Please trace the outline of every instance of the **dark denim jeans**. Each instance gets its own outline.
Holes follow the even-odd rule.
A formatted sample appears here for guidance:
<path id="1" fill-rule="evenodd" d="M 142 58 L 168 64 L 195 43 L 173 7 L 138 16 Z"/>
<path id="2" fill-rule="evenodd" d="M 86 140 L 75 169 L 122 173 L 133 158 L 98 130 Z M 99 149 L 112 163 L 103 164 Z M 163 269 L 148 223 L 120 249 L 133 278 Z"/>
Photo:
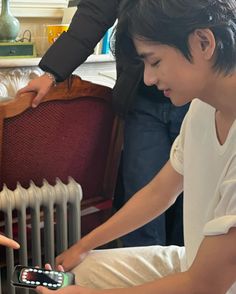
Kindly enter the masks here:
<path id="1" fill-rule="evenodd" d="M 181 107 L 176 107 L 169 103 L 163 103 L 153 99 L 149 99 L 139 96 L 132 110 L 130 111 L 125 123 L 125 131 L 123 157 L 122 179 L 124 192 L 124 197 L 123 201 L 125 202 L 137 191 L 149 182 L 163 166 L 169 158 L 170 149 L 173 142 L 179 132 L 182 121 L 188 109 L 189 105 Z M 183 224 L 182 201 L 182 196 L 180 196 L 172 207 L 166 212 L 141 228 L 121 238 L 124 246 L 128 246 L 163 245 L 183 245 Z"/>

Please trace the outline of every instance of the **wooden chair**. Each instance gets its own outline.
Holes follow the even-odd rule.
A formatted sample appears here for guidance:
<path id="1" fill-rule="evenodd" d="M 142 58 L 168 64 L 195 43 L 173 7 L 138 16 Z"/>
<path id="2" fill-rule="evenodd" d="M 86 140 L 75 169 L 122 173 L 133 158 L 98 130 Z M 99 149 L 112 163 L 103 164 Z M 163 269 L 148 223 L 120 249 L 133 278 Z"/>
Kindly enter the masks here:
<path id="1" fill-rule="evenodd" d="M 114 192 L 122 144 L 122 121 L 113 113 L 111 104 L 112 92 L 110 88 L 85 81 L 76 76 L 72 76 L 71 78 L 55 87 L 44 98 L 38 107 L 34 109 L 30 106 L 35 93 L 27 93 L 13 100 L 0 103 L 0 191 L 5 183 L 10 190 L 15 189 L 18 181 L 25 189 L 29 186 L 31 180 L 40 187 L 44 178 L 53 185 L 58 176 L 65 184 L 69 176 L 75 179 L 81 186 L 83 191 L 82 210 L 82 223 L 81 228 L 83 236 L 110 216 L 112 209 L 111 205 Z"/>

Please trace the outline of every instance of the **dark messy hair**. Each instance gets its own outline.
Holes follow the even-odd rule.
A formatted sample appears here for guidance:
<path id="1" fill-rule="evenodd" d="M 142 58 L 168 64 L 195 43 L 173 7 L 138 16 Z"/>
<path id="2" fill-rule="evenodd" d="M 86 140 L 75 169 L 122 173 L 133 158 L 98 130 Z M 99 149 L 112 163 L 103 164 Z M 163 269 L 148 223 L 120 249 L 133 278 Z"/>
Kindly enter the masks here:
<path id="1" fill-rule="evenodd" d="M 171 46 L 176 48 L 191 62 L 192 58 L 189 46 L 189 35 L 197 29 L 209 28 L 213 33 L 216 41 L 215 57 L 213 67 L 215 70 L 227 74 L 231 73 L 236 67 L 236 0 L 123 0 L 119 10 L 118 23 L 115 35 L 115 56 L 122 61 L 120 62 L 135 61 L 138 57 L 132 40 L 133 36 Z"/>

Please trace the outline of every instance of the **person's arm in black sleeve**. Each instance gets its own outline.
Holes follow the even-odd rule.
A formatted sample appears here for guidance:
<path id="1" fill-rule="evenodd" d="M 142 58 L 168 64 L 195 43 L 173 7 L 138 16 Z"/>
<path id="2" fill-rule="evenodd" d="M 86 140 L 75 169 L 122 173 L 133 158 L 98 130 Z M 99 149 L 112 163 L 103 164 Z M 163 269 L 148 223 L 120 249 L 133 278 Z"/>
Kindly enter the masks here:
<path id="1" fill-rule="evenodd" d="M 119 0 L 81 0 L 67 32 L 64 32 L 48 50 L 39 63 L 39 67 L 45 71 L 52 73 L 56 78 L 57 81 L 63 81 L 80 65 L 86 60 L 88 56 L 92 54 L 96 45 L 101 39 L 109 28 L 113 25 L 116 19 L 119 2 Z"/>

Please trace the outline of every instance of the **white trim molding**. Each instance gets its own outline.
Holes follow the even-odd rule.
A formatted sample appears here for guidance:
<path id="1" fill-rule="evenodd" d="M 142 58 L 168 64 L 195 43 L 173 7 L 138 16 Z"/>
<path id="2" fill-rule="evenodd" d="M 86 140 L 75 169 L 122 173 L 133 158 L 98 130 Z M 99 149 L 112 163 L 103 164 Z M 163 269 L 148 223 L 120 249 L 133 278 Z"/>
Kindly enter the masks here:
<path id="1" fill-rule="evenodd" d="M 17 17 L 42 17 L 59 18 L 63 17 L 63 15 L 64 9 L 68 7 L 68 0 L 33 0 L 35 1 L 29 0 L 10 0 L 10 8 L 13 15 Z"/>

